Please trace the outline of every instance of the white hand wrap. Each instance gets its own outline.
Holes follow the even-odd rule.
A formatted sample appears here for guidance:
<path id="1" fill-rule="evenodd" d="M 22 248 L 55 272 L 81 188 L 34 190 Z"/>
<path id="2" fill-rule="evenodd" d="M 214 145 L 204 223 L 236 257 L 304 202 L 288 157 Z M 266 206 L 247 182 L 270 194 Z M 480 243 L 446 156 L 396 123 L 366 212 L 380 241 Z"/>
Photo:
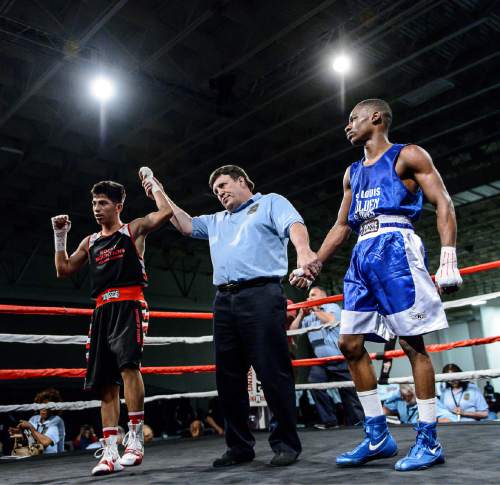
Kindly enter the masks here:
<path id="1" fill-rule="evenodd" d="M 460 287 L 463 281 L 457 265 L 456 247 L 441 247 L 440 265 L 435 276 L 435 280 L 438 287 L 441 288 L 453 286 Z"/>
<path id="2" fill-rule="evenodd" d="M 293 269 L 292 275 L 295 277 L 299 278 L 303 278 L 308 282 L 307 287 L 309 288 L 313 282 L 313 280 L 309 280 L 311 279 L 305 277 L 303 268 L 298 268 L 294 270 Z"/>
<path id="3" fill-rule="evenodd" d="M 52 217 L 51 220 L 54 233 L 54 237 L 55 251 L 66 251 L 67 239 L 67 235 L 71 228 L 71 223 L 69 219 L 68 215 L 57 215 L 59 216 Z M 57 227 L 62 224 L 60 223 L 64 223 L 63 227 Z"/>
<path id="4" fill-rule="evenodd" d="M 153 194 L 158 191 L 161 191 L 161 187 L 159 185 L 154 179 L 153 171 L 148 167 L 141 167 L 139 171 L 139 175 L 141 179 L 149 182 L 152 184 L 152 189 L 151 189 Z"/>

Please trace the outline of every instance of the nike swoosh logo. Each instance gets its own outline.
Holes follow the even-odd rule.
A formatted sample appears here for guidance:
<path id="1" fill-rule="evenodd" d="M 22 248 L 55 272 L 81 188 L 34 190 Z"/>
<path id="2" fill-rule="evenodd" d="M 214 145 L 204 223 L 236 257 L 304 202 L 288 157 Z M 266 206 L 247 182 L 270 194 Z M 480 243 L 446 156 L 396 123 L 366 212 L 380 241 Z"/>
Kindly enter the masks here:
<path id="1" fill-rule="evenodd" d="M 378 449 L 386 440 L 387 438 L 387 434 L 380 442 L 375 445 L 372 445 L 371 441 L 369 444 L 369 449 L 370 451 L 374 451 Z"/>
<path id="2" fill-rule="evenodd" d="M 436 450 L 437 452 L 439 448 L 439 446 L 437 446 L 433 449 L 429 449 L 429 450 L 432 454 L 436 454 Z"/>

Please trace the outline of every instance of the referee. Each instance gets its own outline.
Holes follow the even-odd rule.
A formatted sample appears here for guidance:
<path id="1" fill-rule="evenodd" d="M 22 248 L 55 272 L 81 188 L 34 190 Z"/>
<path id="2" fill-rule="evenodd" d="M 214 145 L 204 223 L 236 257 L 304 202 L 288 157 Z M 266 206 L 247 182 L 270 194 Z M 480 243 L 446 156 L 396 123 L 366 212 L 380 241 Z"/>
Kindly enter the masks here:
<path id="1" fill-rule="evenodd" d="M 287 305 L 281 282 L 288 270 L 287 247 L 289 238 L 296 249 L 298 267 L 303 268 L 306 277 L 313 279 L 321 269 L 316 254 L 310 249 L 308 233 L 302 218 L 287 199 L 277 194 L 253 194 L 254 184 L 243 169 L 234 165 L 227 165 L 219 168 L 210 175 L 209 186 L 224 208 L 220 213 L 192 217 L 171 202 L 174 212 L 171 222 L 184 235 L 209 241 L 213 270 L 213 281 L 217 289 L 214 304 L 214 336 L 216 360 L 216 382 L 225 421 L 226 452 L 212 463 L 214 467 L 230 466 L 254 460 L 254 441 L 248 425 L 249 405 L 247 386 L 247 372 L 252 365 L 263 387 L 267 402 L 276 422 L 268 440 L 275 455 L 269 463 L 274 466 L 286 466 L 296 461 L 301 451 L 301 445 L 296 429 L 296 417 L 294 383 L 285 329 Z M 150 189 L 146 181 L 145 188 Z"/>

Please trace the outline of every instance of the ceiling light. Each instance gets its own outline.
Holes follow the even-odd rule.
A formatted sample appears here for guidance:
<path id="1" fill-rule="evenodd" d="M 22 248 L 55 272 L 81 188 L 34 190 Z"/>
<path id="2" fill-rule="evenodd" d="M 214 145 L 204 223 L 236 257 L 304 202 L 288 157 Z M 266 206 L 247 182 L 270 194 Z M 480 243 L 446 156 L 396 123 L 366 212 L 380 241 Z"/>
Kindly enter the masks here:
<path id="1" fill-rule="evenodd" d="M 114 85 L 111 80 L 104 77 L 96 77 L 91 83 L 90 87 L 92 95 L 100 101 L 105 102 L 112 98 L 115 93 L 115 89 Z"/>
<path id="2" fill-rule="evenodd" d="M 350 57 L 344 54 L 338 54 L 333 60 L 332 66 L 334 71 L 340 74 L 344 74 L 348 72 L 350 70 L 352 62 Z"/>

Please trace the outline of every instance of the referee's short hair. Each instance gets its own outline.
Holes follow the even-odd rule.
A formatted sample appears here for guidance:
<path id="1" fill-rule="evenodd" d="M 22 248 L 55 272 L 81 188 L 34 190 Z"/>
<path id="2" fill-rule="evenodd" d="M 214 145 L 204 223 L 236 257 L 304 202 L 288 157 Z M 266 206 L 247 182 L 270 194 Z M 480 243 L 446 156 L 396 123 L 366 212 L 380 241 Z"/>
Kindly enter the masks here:
<path id="1" fill-rule="evenodd" d="M 217 178 L 222 175 L 229 175 L 234 181 L 238 180 L 238 178 L 243 177 L 249 189 L 253 192 L 255 185 L 251 180 L 245 171 L 245 170 L 238 166 L 234 165 L 225 165 L 218 168 L 212 172 L 209 178 L 209 186 L 211 190 L 213 190 L 213 186 Z"/>

